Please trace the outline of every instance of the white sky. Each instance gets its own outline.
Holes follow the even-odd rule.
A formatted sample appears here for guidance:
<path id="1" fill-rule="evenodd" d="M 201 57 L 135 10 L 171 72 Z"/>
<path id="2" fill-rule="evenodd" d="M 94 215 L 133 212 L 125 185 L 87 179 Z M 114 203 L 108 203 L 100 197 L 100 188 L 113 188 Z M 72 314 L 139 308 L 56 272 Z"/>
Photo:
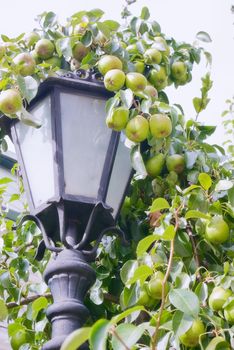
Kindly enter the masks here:
<path id="1" fill-rule="evenodd" d="M 142 6 L 149 6 L 151 17 L 159 22 L 164 33 L 175 38 L 175 39 L 192 43 L 197 32 L 202 30 L 209 33 L 213 41 L 211 44 L 206 44 L 207 50 L 211 51 L 213 56 L 212 75 L 214 82 L 212 91 L 210 95 L 211 101 L 206 111 L 202 112 L 199 120 L 211 125 L 222 125 L 220 115 L 226 107 L 225 100 L 234 95 L 234 15 L 232 15 L 230 9 L 232 4 L 234 4 L 234 0 L 158 0 L 137 0 L 137 2 L 129 7 L 134 14 L 139 14 Z M 71 0 L 60 1 L 50 0 L 14 0 L 8 1 L 4 0 L 0 0 L 0 32 L 10 36 L 15 36 L 22 32 L 28 32 L 36 26 L 34 19 L 40 13 L 51 10 L 58 14 L 61 20 L 80 10 L 88 10 L 94 8 L 100 8 L 104 10 L 107 18 L 119 20 L 124 0 L 81 0 L 77 1 Z M 201 77 L 205 72 L 204 68 L 195 68 L 193 82 L 184 87 L 180 87 L 177 91 L 171 89 L 167 90 L 172 102 L 180 103 L 184 108 L 187 118 L 195 117 L 195 113 L 192 106 L 192 98 L 196 96 L 200 97 Z M 219 126 L 219 129 L 211 140 L 213 142 L 221 144 L 223 140 L 223 131 L 221 126 Z"/>

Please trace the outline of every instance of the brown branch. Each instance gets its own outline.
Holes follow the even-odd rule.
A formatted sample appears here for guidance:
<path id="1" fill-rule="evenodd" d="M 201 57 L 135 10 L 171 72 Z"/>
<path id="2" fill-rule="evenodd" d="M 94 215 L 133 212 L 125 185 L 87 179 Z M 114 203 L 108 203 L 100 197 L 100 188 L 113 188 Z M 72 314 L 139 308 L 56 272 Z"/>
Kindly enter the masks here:
<path id="1" fill-rule="evenodd" d="M 139 102 L 134 99 L 133 100 L 133 104 L 134 106 L 138 111 L 140 114 L 140 109 Z"/>
<path id="2" fill-rule="evenodd" d="M 30 247 L 35 248 L 35 246 L 31 243 L 27 243 L 29 244 L 22 245 L 16 248 L 15 248 L 14 252 L 17 253 L 19 253 L 21 249 L 25 249 Z"/>
<path id="3" fill-rule="evenodd" d="M 7 329 L 8 329 L 8 327 L 4 325 L 0 325 L 0 328 Z"/>
<path id="4" fill-rule="evenodd" d="M 197 267 L 197 271 L 196 275 L 198 280 L 201 281 L 201 275 L 199 271 L 199 269 L 201 265 L 197 250 L 196 243 L 194 238 L 193 235 L 191 228 L 192 227 L 187 226 L 186 231 L 190 239 L 192 246 L 195 262 Z"/>
<path id="5" fill-rule="evenodd" d="M 27 305 L 41 297 L 44 297 L 48 299 L 51 299 L 52 297 L 51 293 L 47 293 L 43 295 L 35 295 L 27 297 L 20 300 L 20 303 L 12 302 L 7 303 L 6 305 L 8 309 L 10 309 L 21 306 L 26 305 Z M 119 304 L 119 300 L 117 296 L 116 298 L 115 296 L 108 293 L 104 293 L 104 299 L 113 303 L 118 304 Z"/>
<path id="6" fill-rule="evenodd" d="M 104 293 L 104 300 L 109 301 L 115 304 L 119 305 L 119 298 L 113 295 L 108 293 Z"/>
<path id="7" fill-rule="evenodd" d="M 115 330 L 114 326 L 112 329 L 111 327 L 110 333 L 117 338 L 120 343 L 121 343 L 125 350 L 130 350 L 130 349 L 125 343 L 123 340 L 118 334 Z"/>
<path id="8" fill-rule="evenodd" d="M 175 238 L 171 240 L 170 250 L 170 254 L 167 268 L 166 273 L 162 282 L 162 296 L 160 308 L 156 325 L 154 335 L 153 333 L 152 340 L 152 344 L 151 349 L 153 350 L 157 350 L 157 344 L 159 329 L 164 308 L 166 300 L 166 284 L 168 280 L 172 266 L 174 253 Z M 179 220 L 178 213 L 180 209 L 180 207 L 176 210 L 175 215 L 175 232 L 177 232 L 179 225 Z"/>
<path id="9" fill-rule="evenodd" d="M 7 303 L 6 305 L 8 309 L 10 309 L 21 306 L 26 305 L 27 305 L 41 297 L 44 297 L 48 299 L 52 298 L 52 297 L 51 293 L 47 293 L 43 295 L 36 295 L 30 296 L 26 298 L 21 299 L 20 302 L 21 303 L 11 302 Z"/>

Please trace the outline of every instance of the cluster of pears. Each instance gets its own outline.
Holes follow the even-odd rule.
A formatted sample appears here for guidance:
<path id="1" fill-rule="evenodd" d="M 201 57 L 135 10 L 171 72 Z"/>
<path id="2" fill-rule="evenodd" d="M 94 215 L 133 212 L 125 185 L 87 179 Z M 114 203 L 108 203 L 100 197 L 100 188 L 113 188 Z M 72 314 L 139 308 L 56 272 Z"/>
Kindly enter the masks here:
<path id="1" fill-rule="evenodd" d="M 147 66 L 149 70 L 148 77 L 149 82 L 159 91 L 163 90 L 167 86 L 173 82 L 177 85 L 183 85 L 187 83 L 190 79 L 189 75 L 188 68 L 185 62 L 179 58 L 173 59 L 170 65 L 170 69 L 169 73 L 164 63 L 167 61 L 170 55 L 170 48 L 167 43 L 165 39 L 161 36 L 156 36 L 153 43 L 150 48 L 145 51 L 143 56 L 139 51 L 136 43 L 126 46 L 126 49 L 130 55 L 130 58 L 133 58 L 136 70 L 142 73 L 145 71 L 145 66 Z M 137 61 L 135 57 L 138 57 Z M 138 59 L 142 57 L 142 60 Z"/>
<path id="2" fill-rule="evenodd" d="M 123 106 L 113 108 L 111 112 L 108 115 L 106 121 L 108 127 L 116 131 L 124 130 L 128 139 L 136 143 L 139 143 L 145 140 L 149 137 L 153 137 L 157 139 L 165 138 L 171 135 L 172 131 L 172 122 L 169 115 L 164 113 L 158 113 L 145 117 L 145 115 L 140 113 L 129 119 L 130 112 L 129 109 Z M 123 65 L 121 61 L 118 57 L 110 55 L 103 55 L 98 63 L 98 69 L 101 74 L 104 75 L 104 83 L 107 90 L 112 91 L 116 91 L 125 86 L 133 91 L 136 96 L 141 92 L 152 99 L 157 99 L 158 95 L 156 88 L 148 82 L 146 78 L 142 73 L 136 72 L 130 72 L 126 74 L 123 71 Z M 185 161 L 183 156 L 179 154 L 175 154 L 167 157 L 166 160 L 163 154 L 159 153 L 150 157 L 145 163 L 148 174 L 153 178 L 160 175 L 165 163 L 169 172 L 174 172 L 174 177 L 183 172 L 185 165 Z M 147 49 L 144 55 L 146 62 L 160 63 L 162 58 L 161 52 L 155 48 Z M 175 65 L 173 70 L 174 74 L 178 76 L 178 65 Z M 169 46 L 168 48 L 165 54 L 169 54 Z M 154 82 L 158 81 L 156 76 Z"/>
<path id="3" fill-rule="evenodd" d="M 162 298 L 162 289 L 163 281 L 165 277 L 164 273 L 160 271 L 156 271 L 149 281 L 144 283 L 140 292 L 139 298 L 137 303 L 151 309 L 155 307 L 155 306 Z M 195 319 L 190 327 L 185 333 L 180 336 L 180 342 L 184 345 L 190 347 L 196 347 L 199 343 L 199 338 L 205 331 L 205 327 L 203 323 L 200 319 Z M 167 295 L 169 291 L 169 285 L 167 281 L 165 287 L 165 295 Z"/>
<path id="4" fill-rule="evenodd" d="M 31 76 L 37 72 L 37 64 L 43 63 L 44 68 L 55 69 L 60 69 L 62 66 L 62 58 L 58 54 L 54 42 L 46 38 L 41 38 L 39 34 L 35 31 L 25 34 L 21 48 L 22 52 L 13 55 L 11 51 L 8 48 L 8 43 L 0 43 L 0 59 L 3 59 L 5 55 L 10 56 L 12 60 L 11 66 L 16 75 L 20 75 L 24 77 Z M 13 116 L 22 109 L 22 98 L 18 90 L 10 88 L 1 92 L 0 99 L 0 112 L 9 116 Z M 78 69 L 82 60 L 89 52 L 90 48 L 84 46 L 80 41 L 76 41 L 76 42 L 72 49 L 72 56 L 70 62 L 70 69 L 73 70 Z"/>
<path id="5" fill-rule="evenodd" d="M 224 289 L 221 285 L 213 288 L 208 300 L 209 306 L 213 311 L 218 312 L 223 311 L 225 319 L 232 325 L 234 324 L 234 307 L 233 292 L 229 289 Z M 180 342 L 184 345 L 191 348 L 196 347 L 199 343 L 199 339 L 202 334 L 205 333 L 205 328 L 203 323 L 200 319 L 196 319 L 190 328 L 187 332 L 180 336 Z M 225 350 L 231 350 L 229 345 L 224 338 L 220 336 L 215 336 L 210 342 L 206 348 L 206 350 L 212 350 L 217 348 Z M 231 301 L 227 303 L 228 299 Z"/>
<path id="6" fill-rule="evenodd" d="M 140 293 L 137 304 L 138 303 L 139 305 L 143 305 L 150 308 L 153 308 L 157 302 L 158 303 L 162 298 L 162 291 L 163 281 L 165 277 L 164 273 L 160 271 L 156 271 L 149 281 L 144 283 L 140 292 Z M 169 286 L 168 282 L 166 282 L 165 289 L 166 296 L 168 294 L 169 290 Z"/>
<path id="7" fill-rule="evenodd" d="M 153 116 L 149 121 L 142 115 L 140 114 L 129 120 L 129 112 L 128 108 L 121 106 L 122 107 L 114 108 L 108 116 L 106 122 L 109 127 L 116 131 L 120 131 L 125 129 L 127 137 L 134 142 L 143 142 L 148 136 L 150 130 L 153 136 L 160 138 L 169 136 L 172 130 L 172 126 L 170 118 L 166 115 L 161 114 Z M 158 94 L 156 88 L 148 82 L 145 76 L 138 71 L 132 72 L 125 74 L 123 70 L 123 66 L 122 62 L 118 57 L 111 55 L 103 55 L 98 63 L 98 69 L 101 74 L 104 75 L 104 84 L 107 90 L 115 92 L 119 90 L 125 86 L 133 91 L 135 95 L 142 93 L 147 97 L 153 98 L 157 98 Z"/>

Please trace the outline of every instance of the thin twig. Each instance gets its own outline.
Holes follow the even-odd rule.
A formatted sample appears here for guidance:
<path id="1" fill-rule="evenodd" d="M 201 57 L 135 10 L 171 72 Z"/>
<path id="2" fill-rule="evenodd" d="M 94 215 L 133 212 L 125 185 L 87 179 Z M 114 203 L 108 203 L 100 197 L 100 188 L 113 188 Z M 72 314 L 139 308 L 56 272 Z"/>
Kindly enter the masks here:
<path id="1" fill-rule="evenodd" d="M 104 300 L 109 301 L 115 304 L 119 305 L 119 298 L 113 295 L 108 293 L 104 293 L 103 298 L 104 296 Z"/>
<path id="2" fill-rule="evenodd" d="M 134 106 L 138 111 L 139 113 L 140 111 L 140 107 L 138 101 L 137 102 L 134 98 L 133 100 L 133 104 Z"/>
<path id="3" fill-rule="evenodd" d="M 52 298 L 52 297 L 51 293 L 47 293 L 43 295 L 36 295 L 30 296 L 26 298 L 21 299 L 19 303 L 14 302 L 10 302 L 6 304 L 7 308 L 10 309 L 21 306 L 26 305 L 27 305 L 41 297 L 44 297 L 48 299 Z"/>
<path id="4" fill-rule="evenodd" d="M 159 329 L 164 308 L 166 300 L 166 284 L 168 280 L 172 266 L 174 253 L 175 238 L 171 240 L 170 250 L 170 254 L 168 262 L 167 270 L 165 274 L 164 278 L 162 282 L 162 296 L 160 308 L 154 334 L 153 333 L 152 340 L 152 344 L 151 349 L 153 350 L 157 350 L 157 344 Z M 176 210 L 175 215 L 175 232 L 177 232 L 179 225 L 179 220 L 178 213 L 180 209 L 180 207 Z"/>
<path id="5" fill-rule="evenodd" d="M 197 271 L 196 275 L 198 280 L 200 281 L 201 279 L 201 275 L 199 271 L 201 265 L 197 250 L 196 243 L 194 238 L 193 235 L 191 228 L 192 227 L 187 226 L 186 231 L 190 239 L 192 246 L 195 262 L 197 267 Z"/>
<path id="6" fill-rule="evenodd" d="M 43 295 L 36 295 L 30 296 L 26 298 L 21 299 L 19 303 L 14 302 L 10 302 L 6 304 L 7 308 L 10 309 L 25 305 L 27 305 L 41 297 L 44 297 L 48 299 L 51 299 L 52 297 L 51 293 L 47 293 Z M 104 300 L 106 300 L 116 304 L 119 304 L 119 300 L 118 297 L 115 296 L 108 293 L 104 293 Z"/>
<path id="7" fill-rule="evenodd" d="M 29 244 L 25 244 L 20 246 L 16 248 L 15 248 L 14 252 L 17 253 L 22 249 L 25 249 L 30 247 L 35 248 L 35 246 L 31 243 L 27 243 Z"/>
<path id="8" fill-rule="evenodd" d="M 115 330 L 114 326 L 110 331 L 111 334 L 117 338 L 120 343 L 121 343 L 125 350 L 130 350 L 130 349 L 125 343 L 123 340 L 118 334 Z"/>
<path id="9" fill-rule="evenodd" d="M 7 329 L 8 329 L 8 327 L 4 325 L 0 325 L 0 328 Z"/>

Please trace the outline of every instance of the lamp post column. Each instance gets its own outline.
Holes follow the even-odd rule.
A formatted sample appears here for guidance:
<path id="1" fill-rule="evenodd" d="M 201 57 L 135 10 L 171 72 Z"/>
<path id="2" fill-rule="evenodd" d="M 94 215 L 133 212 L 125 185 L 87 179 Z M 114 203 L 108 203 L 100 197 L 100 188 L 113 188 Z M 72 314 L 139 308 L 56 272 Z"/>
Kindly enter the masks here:
<path id="1" fill-rule="evenodd" d="M 50 261 L 44 273 L 44 278 L 50 289 L 53 297 L 53 303 L 47 310 L 47 316 L 52 325 L 52 339 L 43 346 L 42 350 L 59 350 L 63 342 L 68 335 L 83 325 L 88 317 L 89 313 L 88 309 L 84 306 L 84 299 L 87 292 L 94 283 L 96 278 L 94 270 L 92 268 L 86 260 L 84 255 L 79 251 L 72 249 L 65 249 L 58 254 L 56 258 Z"/>

